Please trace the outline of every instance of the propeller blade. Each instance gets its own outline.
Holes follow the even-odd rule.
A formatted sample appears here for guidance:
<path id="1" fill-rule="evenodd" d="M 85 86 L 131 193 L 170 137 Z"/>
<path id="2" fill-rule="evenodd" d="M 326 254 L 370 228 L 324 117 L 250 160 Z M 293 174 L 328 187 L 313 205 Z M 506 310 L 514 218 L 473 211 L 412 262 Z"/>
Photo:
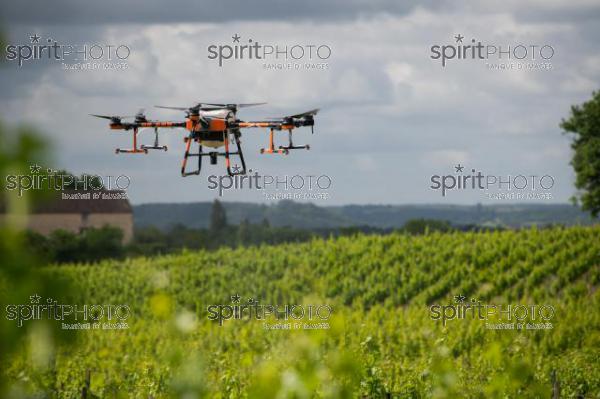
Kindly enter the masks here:
<path id="1" fill-rule="evenodd" d="M 319 111 L 321 109 L 312 109 L 314 110 L 307 111 L 303 113 L 292 115 L 280 117 L 275 117 L 263 118 L 266 120 L 283 121 L 287 119 L 295 118 L 299 118 L 308 116 L 312 116 L 316 115 Z"/>
<path id="2" fill-rule="evenodd" d="M 200 102 L 199 101 L 198 106 L 204 106 L 221 107 L 225 107 L 231 104 L 213 103 Z"/>
<path id="3" fill-rule="evenodd" d="M 118 117 L 104 115 L 90 114 L 88 115 L 96 117 L 110 120 L 115 119 L 121 119 Z"/>
<path id="4" fill-rule="evenodd" d="M 264 102 L 260 102 L 258 103 L 245 103 L 237 104 L 237 107 L 240 108 L 255 106 L 264 105 L 268 103 Z"/>
<path id="5" fill-rule="evenodd" d="M 227 108 L 231 107 L 240 108 L 255 106 L 267 104 L 266 102 L 252 103 L 238 103 L 240 104 L 233 103 L 208 103 L 202 102 L 198 104 L 201 106 L 209 106 L 217 108 Z"/>
<path id="6" fill-rule="evenodd" d="M 109 115 L 104 115 L 92 114 L 88 114 L 91 116 L 110 120 L 119 121 L 122 119 L 136 117 L 134 116 L 127 116 Z"/>
<path id="7" fill-rule="evenodd" d="M 198 110 L 207 111 L 221 110 L 228 109 L 225 107 L 212 106 L 206 107 L 207 106 L 202 106 L 197 108 Z"/>
<path id="8" fill-rule="evenodd" d="M 319 111 L 320 109 L 317 108 L 306 112 L 294 115 L 290 115 L 289 117 L 294 118 L 299 118 L 305 116 L 311 116 L 316 115 Z"/>
<path id="9" fill-rule="evenodd" d="M 175 107 L 165 106 L 155 105 L 154 107 L 158 108 L 167 109 L 178 110 L 182 111 L 186 111 L 189 109 L 185 107 Z"/>

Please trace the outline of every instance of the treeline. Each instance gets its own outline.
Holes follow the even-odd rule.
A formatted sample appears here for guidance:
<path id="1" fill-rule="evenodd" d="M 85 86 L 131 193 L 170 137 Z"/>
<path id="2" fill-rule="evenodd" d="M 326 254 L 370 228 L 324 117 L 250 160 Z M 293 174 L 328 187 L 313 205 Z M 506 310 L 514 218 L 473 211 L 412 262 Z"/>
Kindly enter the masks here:
<path id="1" fill-rule="evenodd" d="M 239 247 L 309 241 L 314 238 L 321 238 L 356 235 L 360 233 L 383 235 L 398 232 L 415 235 L 436 231 L 446 232 L 459 229 L 464 230 L 481 229 L 476 226 L 468 226 L 456 227 L 445 221 L 422 219 L 410 220 L 400 229 L 385 229 L 363 226 L 340 228 L 310 229 L 301 229 L 271 226 L 266 219 L 259 223 L 249 223 L 246 219 L 237 225 L 229 225 L 224 207 L 216 199 L 212 207 L 209 229 L 195 229 L 180 225 L 176 225 L 165 231 L 154 227 L 137 228 L 134 233 L 131 243 L 123 244 L 123 232 L 117 228 L 108 226 L 101 228 L 89 228 L 78 234 L 62 230 L 58 230 L 46 236 L 31 231 L 26 234 L 27 243 L 34 252 L 51 262 L 59 263 L 74 262 L 96 262 L 103 259 L 114 258 L 123 258 L 129 256 L 150 256 L 177 252 L 183 249 L 202 249 L 211 250 L 223 247 Z"/>
<path id="2" fill-rule="evenodd" d="M 446 232 L 459 229 L 444 221 L 422 219 L 408 221 L 402 229 L 385 229 L 366 226 L 361 226 L 338 228 L 302 229 L 270 226 L 269 222 L 265 219 L 260 224 L 253 224 L 245 220 L 238 225 L 221 224 L 217 225 L 212 224 L 209 229 L 195 229 L 180 225 L 176 225 L 165 231 L 152 227 L 136 229 L 133 242 L 128 248 L 128 253 L 135 255 L 153 255 L 174 252 L 185 248 L 190 249 L 216 249 L 224 246 L 233 248 L 240 247 L 257 246 L 263 244 L 277 244 L 309 241 L 314 238 L 323 238 L 345 236 L 352 236 L 358 234 L 372 234 L 383 235 L 398 232 L 414 235 L 437 231 Z"/>
<path id="3" fill-rule="evenodd" d="M 64 230 L 56 230 L 46 236 L 28 230 L 25 234 L 26 245 L 33 252 L 40 257 L 50 262 L 60 263 L 71 262 L 96 262 L 103 259 L 112 258 L 121 258 L 125 256 L 129 250 L 128 246 L 123 245 L 123 233 L 119 228 L 107 226 L 98 229 L 92 228 L 86 229 L 78 234 Z"/>

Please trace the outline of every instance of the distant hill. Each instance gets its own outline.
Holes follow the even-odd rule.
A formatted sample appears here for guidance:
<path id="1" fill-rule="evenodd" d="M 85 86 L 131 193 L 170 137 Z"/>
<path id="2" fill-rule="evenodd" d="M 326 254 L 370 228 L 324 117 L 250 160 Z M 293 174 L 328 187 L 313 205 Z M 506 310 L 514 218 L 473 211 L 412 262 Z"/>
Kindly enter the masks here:
<path id="1" fill-rule="evenodd" d="M 456 205 L 366 205 L 320 206 L 309 203 L 300 203 L 284 200 L 270 205 L 238 202 L 224 202 L 229 223 L 238 224 L 245 219 L 252 223 L 260 223 L 266 219 L 273 226 L 287 226 L 307 229 L 358 226 L 368 226 L 382 228 L 394 228 L 403 226 L 406 221 L 420 218 L 445 220 L 457 225 L 470 225 L 520 227 L 532 225 L 562 224 L 566 225 L 583 224 L 592 224 L 591 218 L 577 207 L 567 204 Z M 176 223 L 192 228 L 207 228 L 212 205 L 211 201 L 195 203 L 164 203 L 144 204 L 133 206 L 135 227 L 155 226 L 165 230 Z"/>

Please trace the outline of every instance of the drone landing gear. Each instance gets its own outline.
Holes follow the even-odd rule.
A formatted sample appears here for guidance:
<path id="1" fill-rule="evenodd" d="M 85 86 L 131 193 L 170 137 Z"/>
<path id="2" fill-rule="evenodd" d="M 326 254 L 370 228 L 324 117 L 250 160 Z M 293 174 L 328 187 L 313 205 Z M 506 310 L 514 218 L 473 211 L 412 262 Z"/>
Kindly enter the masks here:
<path id="1" fill-rule="evenodd" d="M 229 138 L 226 132 L 224 143 L 225 149 L 225 153 L 221 153 L 225 156 L 225 159 L 227 170 L 229 176 L 244 175 L 246 174 L 246 166 L 245 161 L 243 155 L 239 134 L 232 134 L 237 147 L 237 151 L 229 152 Z M 233 169 L 231 168 L 230 155 L 236 155 L 239 157 L 241 164 L 241 168 L 236 165 Z M 215 161 L 216 164 L 216 158 Z"/>
<path id="2" fill-rule="evenodd" d="M 298 146 L 293 145 L 292 136 L 292 131 L 290 128 L 288 131 L 288 136 L 289 144 L 286 146 L 279 146 L 276 150 L 274 143 L 274 129 L 270 129 L 269 140 L 269 147 L 260 149 L 260 153 L 262 154 L 266 153 L 271 154 L 279 154 L 288 155 L 290 150 L 303 149 L 310 150 L 310 145 Z"/>
<path id="3" fill-rule="evenodd" d="M 125 153 L 142 153 L 147 154 L 148 150 L 142 146 L 142 148 L 138 148 L 137 145 L 137 139 L 138 129 L 136 126 L 133 130 L 133 148 L 129 149 L 124 149 L 116 148 L 115 151 L 116 154 Z"/>
<path id="4" fill-rule="evenodd" d="M 155 133 L 155 137 L 154 144 L 153 146 L 142 145 L 141 148 L 146 151 L 150 149 L 158 150 L 162 150 L 167 151 L 167 149 L 168 149 L 166 145 L 160 146 L 159 143 L 158 132 L 158 128 L 155 127 L 154 129 Z"/>
<path id="5" fill-rule="evenodd" d="M 310 145 L 296 146 L 293 145 L 292 136 L 292 129 L 288 130 L 288 138 L 289 142 L 288 146 L 279 146 L 279 148 L 284 150 L 288 152 L 289 154 L 289 150 L 302 149 L 310 150 Z"/>
<path id="6" fill-rule="evenodd" d="M 190 133 L 190 136 L 185 138 L 184 140 L 186 144 L 185 152 L 184 154 L 184 158 L 182 162 L 181 175 L 184 177 L 192 175 L 199 175 L 201 170 L 202 164 L 202 146 L 203 145 L 199 144 L 198 149 L 198 153 L 190 153 L 190 149 L 191 147 L 192 141 L 196 141 L 195 140 Z M 198 169 L 188 172 L 186 170 L 187 161 L 189 157 L 198 157 Z"/>
<path id="7" fill-rule="evenodd" d="M 190 153 L 191 144 L 194 138 L 188 136 L 185 140 L 186 142 L 186 148 L 182 165 L 181 173 L 183 177 L 200 174 L 202 166 L 202 157 L 208 156 L 211 165 L 216 165 L 218 161 L 218 156 L 224 156 L 226 164 L 227 170 L 229 176 L 242 175 L 246 174 L 246 166 L 241 147 L 241 143 L 238 136 L 234 134 L 237 151 L 229 151 L 229 137 L 227 137 L 227 133 L 225 133 L 224 141 L 225 151 L 221 152 L 214 151 L 208 152 L 202 152 L 202 144 L 199 144 L 197 153 Z M 186 171 L 187 159 L 190 157 L 198 157 L 198 169 L 188 172 Z M 242 166 L 240 167 L 236 166 L 232 168 L 230 158 L 231 155 L 238 155 Z"/>

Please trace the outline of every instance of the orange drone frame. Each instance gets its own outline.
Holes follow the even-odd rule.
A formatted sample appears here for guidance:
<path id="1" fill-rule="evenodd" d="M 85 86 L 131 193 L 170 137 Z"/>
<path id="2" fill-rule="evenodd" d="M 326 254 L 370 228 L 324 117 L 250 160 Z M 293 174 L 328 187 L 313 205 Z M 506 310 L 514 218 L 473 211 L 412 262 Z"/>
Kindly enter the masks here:
<path id="1" fill-rule="evenodd" d="M 132 130 L 132 149 L 115 149 L 116 154 L 122 153 L 135 154 L 142 153 L 147 154 L 149 150 L 167 150 L 167 146 L 159 145 L 159 128 L 184 128 L 189 133 L 184 138 L 185 150 L 181 168 L 181 176 L 199 175 L 202 168 L 202 157 L 208 156 L 212 165 L 216 164 L 219 156 L 225 157 L 227 173 L 231 176 L 246 174 L 246 167 L 241 145 L 241 128 L 264 128 L 269 129 L 269 146 L 260 150 L 260 154 L 289 154 L 290 150 L 304 149 L 309 150 L 309 145 L 295 146 L 292 140 L 292 131 L 297 127 L 310 126 L 313 133 L 314 117 L 320 110 L 314 109 L 303 113 L 259 121 L 248 122 L 237 119 L 237 109 L 266 103 L 231 104 L 199 103 L 189 108 L 157 106 L 155 107 L 183 111 L 187 114 L 185 121 L 179 122 L 147 120 L 142 109 L 134 116 L 114 116 L 90 114 L 93 116 L 110 120 L 109 126 L 111 130 Z M 155 137 L 153 146 L 144 145 L 138 146 L 138 133 L 145 128 L 154 128 Z M 276 147 L 274 141 L 274 132 L 288 130 L 288 145 Z M 187 172 L 187 162 L 189 157 L 198 157 L 198 169 Z M 242 167 L 232 170 L 230 157 L 235 155 L 239 157 Z M 198 143 L 198 152 L 191 152 L 193 142 Z M 230 152 L 230 145 L 234 141 L 237 148 Z M 203 147 L 208 147 L 214 150 L 204 152 Z M 133 122 L 123 122 L 128 118 L 134 118 Z M 224 147 L 224 152 L 217 151 L 219 147 Z"/>

